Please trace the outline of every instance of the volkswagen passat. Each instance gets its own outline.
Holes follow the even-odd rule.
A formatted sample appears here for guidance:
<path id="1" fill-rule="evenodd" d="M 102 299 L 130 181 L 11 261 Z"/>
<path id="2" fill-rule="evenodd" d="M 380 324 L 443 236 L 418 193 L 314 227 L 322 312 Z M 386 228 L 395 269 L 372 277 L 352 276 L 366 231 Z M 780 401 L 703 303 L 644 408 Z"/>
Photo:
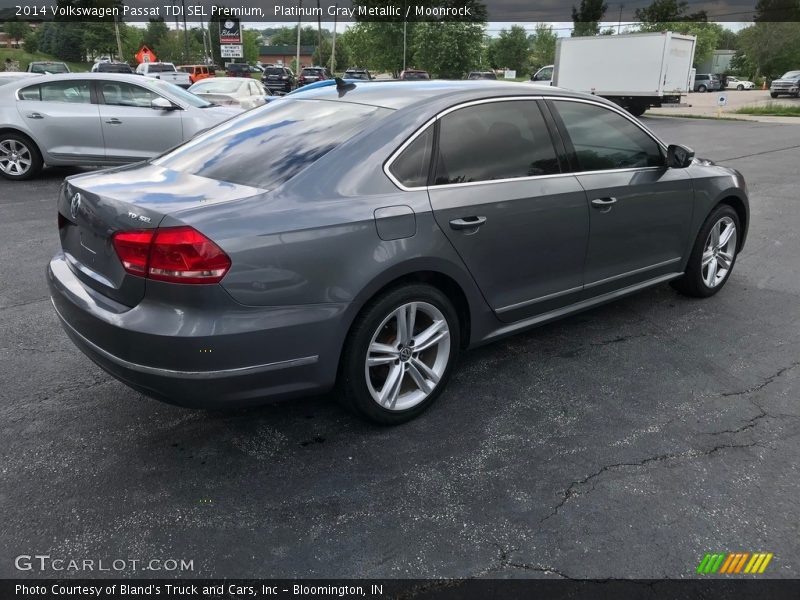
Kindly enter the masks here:
<path id="1" fill-rule="evenodd" d="M 53 303 L 70 339 L 96 363 L 129 386 L 166 401 L 194 407 L 241 405 L 338 388 L 338 395 L 363 416 L 382 423 L 397 423 L 418 415 L 441 394 L 463 350 L 667 281 L 687 295 L 709 297 L 724 287 L 746 238 L 749 216 L 746 187 L 739 172 L 694 158 L 688 147 L 666 146 L 634 118 L 608 101 L 552 88 L 537 90 L 502 82 L 443 82 L 347 84 L 339 81 L 246 113 L 145 164 L 71 177 L 64 183 L 57 206 L 61 249 L 46 269 Z"/>
<path id="2" fill-rule="evenodd" d="M 37 77 L 30 80 L 21 79 L 0 88 L 0 176 L 14 180 L 28 179 L 37 175 L 43 165 L 116 165 L 151 158 L 189 139 L 199 131 L 209 128 L 241 112 L 240 108 L 218 106 L 167 82 L 138 76 L 112 73 L 80 73 Z"/>

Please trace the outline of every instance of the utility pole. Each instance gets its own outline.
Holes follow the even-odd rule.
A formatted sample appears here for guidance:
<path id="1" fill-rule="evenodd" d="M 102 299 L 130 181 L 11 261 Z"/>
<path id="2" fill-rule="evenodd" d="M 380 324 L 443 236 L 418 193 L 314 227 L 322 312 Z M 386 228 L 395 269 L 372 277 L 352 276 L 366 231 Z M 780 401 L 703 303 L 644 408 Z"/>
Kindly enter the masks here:
<path id="1" fill-rule="evenodd" d="M 624 4 L 620 3 L 619 8 L 619 12 L 618 25 L 617 34 L 619 35 L 621 31 L 621 24 L 622 14 L 624 6 Z"/>
<path id="2" fill-rule="evenodd" d="M 208 48 L 205 25 L 203 17 L 201 12 L 200 19 L 200 23 L 201 35 L 203 43 L 203 61 L 206 65 L 209 63 L 208 56 L 209 53 Z"/>
<path id="3" fill-rule="evenodd" d="M 403 33 L 403 71 L 407 70 L 406 69 L 407 41 L 407 18 L 406 16 L 407 12 L 406 7 L 404 1 L 404 10 Z"/>
<path id="4" fill-rule="evenodd" d="M 320 0 L 317 0 L 318 30 L 318 38 L 317 51 L 319 59 L 319 65 L 323 64 L 323 61 L 321 59 L 321 44 L 322 40 L 321 27 L 321 17 Z"/>
<path id="5" fill-rule="evenodd" d="M 119 27 L 118 19 L 115 15 L 114 22 L 115 32 L 118 54 L 118 61 L 124 62 L 123 56 L 123 52 L 120 34 Z"/>
<path id="6" fill-rule="evenodd" d="M 335 58 L 336 36 L 337 27 L 338 11 L 338 3 L 335 4 L 336 9 L 334 17 L 334 24 L 332 41 L 331 64 L 331 74 L 335 74 Z"/>
<path id="7" fill-rule="evenodd" d="M 296 62 L 295 66 L 296 74 L 299 74 L 300 70 L 300 52 L 301 30 L 302 8 L 302 0 L 299 0 L 298 7 L 299 8 L 298 13 L 297 37 L 296 48 Z"/>
<path id="8" fill-rule="evenodd" d="M 181 0 L 182 5 L 182 9 L 184 32 L 184 64 L 187 64 L 189 61 L 189 50 L 188 35 L 186 13 L 186 9 L 185 0 Z"/>

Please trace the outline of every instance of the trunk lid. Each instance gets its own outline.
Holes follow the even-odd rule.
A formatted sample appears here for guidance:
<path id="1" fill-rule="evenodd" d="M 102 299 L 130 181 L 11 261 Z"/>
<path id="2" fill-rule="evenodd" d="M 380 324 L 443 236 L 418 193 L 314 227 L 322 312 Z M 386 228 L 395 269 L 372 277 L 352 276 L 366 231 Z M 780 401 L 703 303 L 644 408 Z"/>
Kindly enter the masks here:
<path id="1" fill-rule="evenodd" d="M 76 276 L 89 287 L 110 298 L 128 306 L 134 306 L 144 297 L 147 279 L 126 272 L 113 246 L 112 237 L 117 231 L 144 230 L 157 228 L 166 215 L 185 209 L 243 198 L 261 193 L 260 189 L 200 177 L 147 164 L 141 164 L 68 178 L 62 186 L 58 204 L 60 241 L 67 260 Z"/>

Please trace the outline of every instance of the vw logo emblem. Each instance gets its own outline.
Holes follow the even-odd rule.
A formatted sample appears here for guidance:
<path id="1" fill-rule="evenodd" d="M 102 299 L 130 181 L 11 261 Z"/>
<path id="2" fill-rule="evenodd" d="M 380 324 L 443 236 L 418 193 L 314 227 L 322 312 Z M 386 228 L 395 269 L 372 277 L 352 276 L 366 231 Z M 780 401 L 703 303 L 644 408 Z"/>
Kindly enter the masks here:
<path id="1" fill-rule="evenodd" d="M 70 213 L 73 219 L 77 219 L 78 213 L 80 207 L 81 201 L 81 197 L 80 193 L 75 193 L 70 202 Z"/>

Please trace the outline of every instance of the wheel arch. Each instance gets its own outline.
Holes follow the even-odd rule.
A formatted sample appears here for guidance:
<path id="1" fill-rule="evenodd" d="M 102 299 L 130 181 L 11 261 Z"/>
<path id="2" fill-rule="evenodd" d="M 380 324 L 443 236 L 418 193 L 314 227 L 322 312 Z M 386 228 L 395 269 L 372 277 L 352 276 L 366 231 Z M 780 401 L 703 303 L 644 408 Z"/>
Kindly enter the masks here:
<path id="1" fill-rule="evenodd" d="M 741 197 L 737 191 L 730 189 L 727 193 L 723 193 L 711 210 L 714 210 L 717 206 L 724 205 L 730 206 L 736 211 L 741 227 L 741 233 L 738 244 L 737 253 L 743 249 L 749 227 L 749 209 L 745 200 Z"/>
<path id="2" fill-rule="evenodd" d="M 35 150 L 39 155 L 44 162 L 45 159 L 45 154 L 43 153 L 40 145 L 34 137 L 30 135 L 30 133 L 19 128 L 10 126 L 0 126 L 0 136 L 8 133 L 12 133 L 23 136 L 29 140 L 33 146 Z"/>

